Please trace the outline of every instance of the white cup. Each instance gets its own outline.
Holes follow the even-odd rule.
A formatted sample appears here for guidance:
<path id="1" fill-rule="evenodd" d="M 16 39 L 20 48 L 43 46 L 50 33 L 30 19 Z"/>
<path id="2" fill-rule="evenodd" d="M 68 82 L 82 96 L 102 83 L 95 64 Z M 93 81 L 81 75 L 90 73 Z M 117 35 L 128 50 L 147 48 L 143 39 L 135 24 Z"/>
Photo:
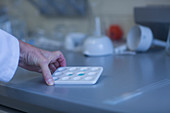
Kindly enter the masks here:
<path id="1" fill-rule="evenodd" d="M 137 26 L 132 27 L 128 34 L 127 39 L 127 46 L 129 50 L 136 51 L 142 51 L 142 52 L 146 51 L 150 48 L 152 44 L 159 46 L 165 47 L 166 46 L 166 42 L 161 41 L 156 39 L 153 39 L 153 34 L 150 28 L 140 25 L 135 25 Z"/>

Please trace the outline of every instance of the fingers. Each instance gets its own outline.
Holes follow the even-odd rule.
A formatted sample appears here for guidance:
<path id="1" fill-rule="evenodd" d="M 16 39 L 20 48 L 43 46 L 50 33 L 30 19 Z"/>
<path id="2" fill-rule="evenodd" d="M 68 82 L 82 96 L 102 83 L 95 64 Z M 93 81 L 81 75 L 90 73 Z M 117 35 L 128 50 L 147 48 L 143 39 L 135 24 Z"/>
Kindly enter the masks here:
<path id="1" fill-rule="evenodd" d="M 54 85 L 54 81 L 51 74 L 50 70 L 48 66 L 48 63 L 44 63 L 40 64 L 40 66 L 42 70 L 42 74 L 46 83 L 48 84 L 46 85 Z"/>
<path id="2" fill-rule="evenodd" d="M 64 57 L 62 53 L 60 51 L 56 51 L 55 54 L 52 55 L 57 56 L 53 59 L 49 59 L 52 61 L 46 62 L 41 62 L 40 66 L 41 68 L 42 74 L 46 83 L 48 84 L 46 85 L 54 85 L 54 81 L 51 74 L 50 69 L 52 72 L 56 72 L 55 71 L 58 67 L 62 67 L 66 66 L 66 62 Z M 50 64 L 48 63 L 51 62 Z"/>
<path id="3" fill-rule="evenodd" d="M 54 64 L 50 64 L 49 67 L 52 72 L 53 74 L 57 68 Z"/>
<path id="4" fill-rule="evenodd" d="M 66 61 L 63 54 L 59 51 L 58 50 L 59 54 L 59 58 L 57 60 L 60 66 L 62 67 L 66 66 Z"/>
<path id="5" fill-rule="evenodd" d="M 56 69 L 60 67 L 59 63 L 57 62 L 54 63 L 54 64 L 56 68 Z"/>

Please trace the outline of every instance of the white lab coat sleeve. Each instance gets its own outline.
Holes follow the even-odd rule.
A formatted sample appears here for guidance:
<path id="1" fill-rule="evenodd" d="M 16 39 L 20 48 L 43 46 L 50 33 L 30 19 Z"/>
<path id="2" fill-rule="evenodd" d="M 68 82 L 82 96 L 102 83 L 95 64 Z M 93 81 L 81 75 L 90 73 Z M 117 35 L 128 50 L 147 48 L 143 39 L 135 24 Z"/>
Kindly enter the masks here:
<path id="1" fill-rule="evenodd" d="M 19 42 L 15 37 L 0 29 L 0 81 L 7 82 L 11 80 L 14 75 L 17 68 L 18 66 L 20 49 L 19 51 Z"/>

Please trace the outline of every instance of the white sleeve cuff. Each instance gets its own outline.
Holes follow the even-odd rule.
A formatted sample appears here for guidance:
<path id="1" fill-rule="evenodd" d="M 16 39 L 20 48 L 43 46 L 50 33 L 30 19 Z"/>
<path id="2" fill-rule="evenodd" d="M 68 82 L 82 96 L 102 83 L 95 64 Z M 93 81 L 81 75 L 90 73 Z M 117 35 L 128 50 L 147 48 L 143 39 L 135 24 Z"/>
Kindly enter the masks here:
<path id="1" fill-rule="evenodd" d="M 14 75 L 16 70 L 17 70 L 19 59 L 19 52 L 20 54 L 19 45 L 19 41 L 13 36 L 2 30 L 0 30 L 0 58 L 0 81 L 7 82 L 11 80 Z"/>

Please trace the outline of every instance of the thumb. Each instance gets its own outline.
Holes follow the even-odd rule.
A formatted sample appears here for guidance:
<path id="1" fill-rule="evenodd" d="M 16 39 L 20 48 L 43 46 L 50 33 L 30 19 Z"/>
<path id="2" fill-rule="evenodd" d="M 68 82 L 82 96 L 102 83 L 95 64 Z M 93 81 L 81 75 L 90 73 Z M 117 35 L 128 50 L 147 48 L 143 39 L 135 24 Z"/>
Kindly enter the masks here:
<path id="1" fill-rule="evenodd" d="M 47 85 L 54 85 L 54 81 L 52 77 L 51 73 L 49 69 L 48 64 L 41 64 L 40 66 L 42 70 L 42 74 L 45 81 Z"/>

